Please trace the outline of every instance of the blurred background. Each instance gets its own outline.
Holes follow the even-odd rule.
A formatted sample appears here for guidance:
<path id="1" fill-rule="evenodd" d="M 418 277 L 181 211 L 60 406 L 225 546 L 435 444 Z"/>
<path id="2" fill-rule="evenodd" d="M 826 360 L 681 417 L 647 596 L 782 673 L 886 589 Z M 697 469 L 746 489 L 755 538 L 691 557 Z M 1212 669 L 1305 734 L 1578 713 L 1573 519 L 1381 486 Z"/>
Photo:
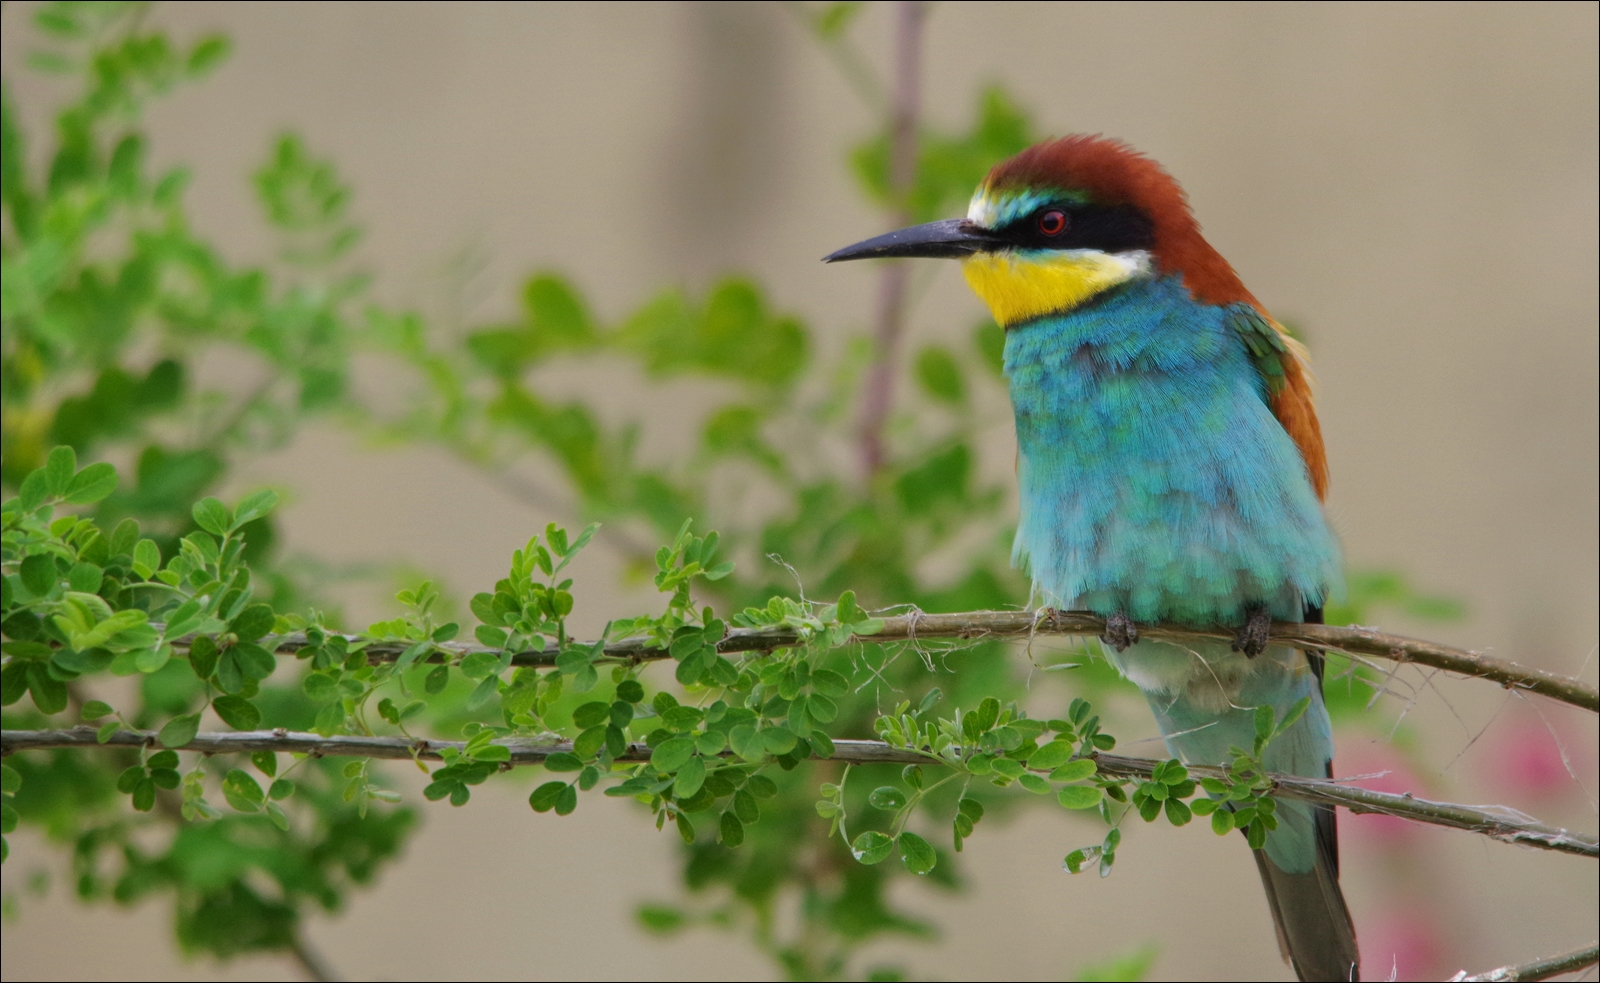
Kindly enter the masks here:
<path id="1" fill-rule="evenodd" d="M 1597 6 L 1589 3 L 948 3 L 928 10 L 920 56 L 922 125 L 958 164 L 1013 132 L 1114 134 L 1161 161 L 1184 184 L 1208 237 L 1261 300 L 1310 344 L 1333 474 L 1330 510 L 1343 539 L 1361 620 L 1594 681 L 1597 623 Z M 805 425 L 766 414 L 778 396 L 741 394 L 739 372 L 774 371 L 842 435 L 808 444 L 806 468 L 859 485 L 849 395 L 863 377 L 883 275 L 866 264 L 824 268 L 818 256 L 892 226 L 896 200 L 871 192 L 886 93 L 859 78 L 892 76 L 896 8 L 758 3 L 387 4 L 322 2 L 156 5 L 145 20 L 184 43 L 220 31 L 233 50 L 205 79 L 177 87 L 144 112 L 149 169 L 187 166 L 186 221 L 229 265 L 291 269 L 283 232 L 258 203 L 263 163 L 300 152 L 331 163 L 353 194 L 324 211 L 363 233 L 306 296 L 351 292 L 351 311 L 411 312 L 439 347 L 540 318 L 533 273 L 557 274 L 600 325 L 650 325 L 638 312 L 679 290 L 691 309 L 734 273 L 759 287 L 763 331 L 798 318 L 810 369 L 796 382 L 783 374 L 800 349 L 698 376 L 678 372 L 649 342 L 509 360 L 550 407 L 582 402 L 607 434 L 636 423 L 630 454 L 651 467 L 704 455 L 706 415 L 743 399 L 767 428 L 743 464 L 706 463 L 692 512 L 758 530 L 789 501 L 763 474 L 762 447 L 799 448 Z M 650 501 L 587 492 L 553 410 L 515 447 L 494 433 L 450 432 L 422 362 L 397 342 L 353 348 L 329 411 L 264 420 L 216 479 L 227 496 L 267 484 L 286 493 L 275 548 L 351 626 L 390 615 L 397 578 L 431 576 L 457 605 L 504 573 L 507 555 L 547 522 L 605 517 L 611 530 L 577 565 L 582 629 L 656 605 L 632 544 L 656 542 Z M 655 832 L 631 803 L 597 799 L 566 819 L 527 810 L 528 777 L 485 788 L 467 809 L 428 802 L 402 857 L 306 932 L 343 978 L 773 978 L 781 971 L 738 927 L 648 931 L 635 908 L 681 894 L 677 838 Z M 1135 828 L 1111 878 L 1069 877 L 1059 858 L 1098 833 L 1055 810 L 1019 810 L 980 832 L 963 853 L 963 891 L 892 881 L 892 903 L 938 926 L 926 939 L 892 933 L 864 940 L 851 965 L 899 964 L 913 978 L 1083 979 L 1150 954 L 1149 979 L 1286 979 L 1244 843 L 1162 825 Z M 1598 910 L 1588 862 L 1375 818 L 1341 816 L 1346 883 L 1370 978 L 1436 979 L 1571 948 L 1593 937 Z M 1372 786 L 1517 807 L 1553 824 L 1595 828 L 1595 717 L 1476 684 L 1411 674 L 1368 717 L 1341 724 L 1338 774 L 1389 773 Z M 904 455 L 934 454 L 958 431 L 992 528 L 931 541 L 913 565 L 920 599 L 956 582 L 1015 516 L 1009 407 L 983 353 L 984 313 L 951 263 L 914 268 L 888 441 Z M 6 935 L 0 969 L 6 979 L 294 979 L 304 968 L 276 954 L 183 958 L 163 903 L 78 905 L 62 850 L 24 828 L 4 868 Z M 83 83 L 26 64 L 49 41 L 30 25 L 41 5 L 9 2 L 3 11 L 3 74 L 35 168 L 45 168 L 55 112 Z M 249 344 L 214 344 L 191 364 L 192 387 L 241 393 L 265 377 Z M 820 575 L 830 588 L 879 597 L 843 563 Z M 1155 726 L 1131 701 L 1117 734 L 1148 738 Z M 750 534 L 740 569 L 761 568 L 760 535 Z M 928 199 L 958 215 L 966 192 Z M 146 367 L 166 341 L 129 349 Z M 134 451 L 106 443 L 102 455 L 130 465 Z M 1038 692 L 1072 692 L 1055 675 Z"/>

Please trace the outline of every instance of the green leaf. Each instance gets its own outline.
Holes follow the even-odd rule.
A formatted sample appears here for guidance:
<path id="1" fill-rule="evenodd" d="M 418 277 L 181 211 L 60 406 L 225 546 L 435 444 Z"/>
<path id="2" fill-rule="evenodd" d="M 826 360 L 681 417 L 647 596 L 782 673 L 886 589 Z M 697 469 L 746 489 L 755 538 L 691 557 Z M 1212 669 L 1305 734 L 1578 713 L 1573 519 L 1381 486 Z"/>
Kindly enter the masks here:
<path id="1" fill-rule="evenodd" d="M 35 597 L 42 597 L 48 594 L 56 584 L 58 577 L 56 562 L 52 555 L 44 553 L 37 553 L 24 558 L 20 564 L 19 575 L 24 587 Z"/>
<path id="2" fill-rule="evenodd" d="M 857 861 L 866 865 L 874 865 L 880 863 L 889 857 L 894 847 L 894 840 L 882 832 L 869 831 L 858 835 L 851 845 L 852 854 Z"/>
<path id="3" fill-rule="evenodd" d="M 1211 827 L 1217 835 L 1227 835 L 1234 827 L 1234 813 L 1228 809 L 1218 808 L 1211 813 Z"/>
<path id="4" fill-rule="evenodd" d="M 1273 733 L 1274 738 L 1284 733 L 1297 722 L 1310 706 L 1311 696 L 1306 696 L 1297 701 L 1284 715 L 1282 719 L 1277 723 Z"/>
<path id="5" fill-rule="evenodd" d="M 1018 782 L 1027 790 L 1036 794 L 1048 794 L 1051 790 L 1051 785 L 1043 777 L 1029 772 L 1019 777 Z"/>
<path id="6" fill-rule="evenodd" d="M 1053 771 L 1049 777 L 1051 781 L 1068 782 L 1077 782 L 1093 776 L 1097 771 L 1097 765 L 1093 759 L 1078 759 L 1069 761 Z"/>
<path id="7" fill-rule="evenodd" d="M 242 812 L 259 812 L 267 798 L 254 778 L 245 771 L 236 768 L 229 771 L 223 780 L 222 787 L 226 799 L 233 808 Z"/>
<path id="8" fill-rule="evenodd" d="M 132 793 L 132 804 L 135 811 L 148 812 L 154 807 L 156 796 L 156 785 L 151 777 L 141 777 L 135 786 Z"/>
<path id="9" fill-rule="evenodd" d="M 198 732 L 201 718 L 200 712 L 174 717 L 163 726 L 157 736 L 158 742 L 165 747 L 172 748 L 182 747 L 192 742 Z"/>
<path id="10" fill-rule="evenodd" d="M 740 846 L 744 839 L 744 825 L 740 818 L 731 811 L 725 811 L 721 816 L 719 824 L 719 837 L 722 844 L 730 848 Z"/>
<path id="11" fill-rule="evenodd" d="M 120 721 L 113 721 L 101 726 L 96 733 L 96 741 L 100 744 L 105 744 L 115 735 L 120 728 Z"/>
<path id="12" fill-rule="evenodd" d="M 289 828 L 289 820 L 283 808 L 276 802 L 268 801 L 265 805 L 265 810 L 272 824 L 282 831 L 287 832 Z"/>
<path id="13" fill-rule="evenodd" d="M 1069 785 L 1060 789 L 1058 793 L 1058 801 L 1064 807 L 1070 809 L 1086 809 L 1098 806 L 1102 798 L 1102 791 L 1099 787 L 1093 786 Z"/>
<path id="14" fill-rule="evenodd" d="M 907 870 L 914 874 L 923 875 L 931 871 L 937 863 L 937 854 L 934 848 L 924 839 L 914 833 L 902 832 L 898 838 L 900 852 L 902 861 Z"/>
<path id="15" fill-rule="evenodd" d="M 233 695 L 225 695 L 213 699 L 212 708 L 220 718 L 235 730 L 244 731 L 253 730 L 259 726 L 262 718 L 260 710 L 248 700 L 242 697 Z"/>
<path id="16" fill-rule="evenodd" d="M 1274 717 L 1274 709 L 1269 705 L 1264 704 L 1255 708 L 1254 723 L 1256 748 L 1257 752 L 1269 741 L 1273 733 Z"/>
<path id="17" fill-rule="evenodd" d="M 99 566 L 84 562 L 78 562 L 71 567 L 68 573 L 68 585 L 71 590 L 81 593 L 98 593 L 103 579 L 103 571 Z"/>
<path id="18" fill-rule="evenodd" d="M 90 504 L 104 499 L 116 490 L 119 481 L 116 469 L 110 464 L 102 462 L 90 465 L 79 472 L 70 482 L 64 494 L 66 501 L 72 504 Z"/>
<path id="19" fill-rule="evenodd" d="M 591 728 L 601 724 L 609 719 L 610 707 L 607 703 L 596 701 L 581 705 L 573 711 L 573 721 L 576 726 L 583 729 Z"/>
<path id="20" fill-rule="evenodd" d="M 606 742 L 606 725 L 602 724 L 591 727 L 580 733 L 574 742 L 573 747 L 573 754 L 580 759 L 587 760 L 593 757 Z"/>
<path id="21" fill-rule="evenodd" d="M 161 558 L 159 550 L 154 541 L 149 539 L 140 539 L 134 548 L 132 556 L 134 572 L 142 578 L 147 579 L 161 566 Z"/>
<path id="22" fill-rule="evenodd" d="M 272 675 L 276 668 L 276 660 L 272 653 L 263 647 L 252 642 L 242 642 L 229 649 L 237 661 L 239 669 L 246 678 L 257 681 L 263 680 Z"/>
<path id="23" fill-rule="evenodd" d="M 1192 811 L 1185 802 L 1175 798 L 1167 798 L 1164 804 L 1164 809 L 1168 819 L 1173 826 L 1183 826 L 1192 820 Z"/>
<path id="24" fill-rule="evenodd" d="M 80 712 L 81 720 L 90 721 L 107 716 L 115 712 L 113 707 L 106 703 L 98 700 L 90 700 L 84 704 Z"/>
<path id="25" fill-rule="evenodd" d="M 191 511 L 196 524 L 202 529 L 219 537 L 224 535 L 229 531 L 230 515 L 225 506 L 216 497 L 207 497 L 195 503 Z"/>
<path id="26" fill-rule="evenodd" d="M 22 778 L 20 772 L 8 765 L 0 765 L 0 790 L 7 794 L 16 794 L 22 786 Z"/>
<path id="27" fill-rule="evenodd" d="M 729 745 L 736 754 L 748 761 L 756 761 L 766 756 L 765 744 L 760 732 L 752 724 L 742 724 L 731 729 L 729 733 Z"/>
<path id="28" fill-rule="evenodd" d="M 468 710 L 475 710 L 485 705 L 497 695 L 500 682 L 497 676 L 490 675 L 479 683 L 468 696 L 466 706 Z"/>
<path id="29" fill-rule="evenodd" d="M 849 684 L 844 676 L 831 670 L 822 669 L 813 671 L 811 678 L 811 684 L 818 693 L 836 697 L 845 695 L 849 689 Z"/>
<path id="30" fill-rule="evenodd" d="M 1089 965 L 1078 971 L 1073 979 L 1087 983 L 1112 983 L 1112 981 L 1140 981 L 1145 979 L 1158 953 L 1157 946 L 1149 945 L 1133 952 L 1108 961 Z"/>
<path id="31" fill-rule="evenodd" d="M 242 641 L 253 642 L 271 632 L 275 625 L 275 616 L 271 607 L 263 603 L 257 603 L 247 607 L 229 622 L 229 631 L 238 636 Z"/>
<path id="32" fill-rule="evenodd" d="M 916 378 L 924 391 L 936 400 L 958 405 L 965 400 L 966 386 L 959 366 L 951 352 L 942 346 L 928 345 L 919 352 L 915 365 Z"/>
<path id="33" fill-rule="evenodd" d="M 674 772 L 685 765 L 695 753 L 695 741 L 686 737 L 676 737 L 664 742 L 653 750 L 651 764 L 659 773 L 666 774 Z"/>
<path id="34" fill-rule="evenodd" d="M 441 664 L 430 670 L 424 681 L 424 689 L 430 695 L 436 695 L 443 691 L 448 682 L 449 674 L 449 665 Z"/>
<path id="35" fill-rule="evenodd" d="M 567 752 L 557 752 L 549 755 L 543 763 L 545 768 L 552 772 L 573 772 L 580 771 L 584 766 L 584 762 L 575 755 Z"/>
<path id="36" fill-rule="evenodd" d="M 1250 824 L 1247 833 L 1247 841 L 1252 850 L 1259 850 L 1264 849 L 1267 831 L 1263 823 L 1258 821 Z"/>
<path id="37" fill-rule="evenodd" d="M 71 484 L 76 471 L 76 454 L 71 446 L 58 446 L 51 451 L 43 468 L 47 485 L 47 492 L 50 497 L 63 497 Z"/>
<path id="38" fill-rule="evenodd" d="M 1059 768 L 1071 757 L 1073 749 L 1070 743 L 1058 740 L 1047 743 L 1040 747 L 1027 758 L 1027 764 L 1030 769 L 1041 771 L 1048 771 Z M 1074 778 L 1057 778 L 1053 774 L 1051 779 L 1063 781 L 1079 780 Z M 1089 774 L 1094 772 L 1093 762 L 1084 762 L 1089 764 Z"/>
<path id="39" fill-rule="evenodd" d="M 137 651 L 133 657 L 134 666 L 140 673 L 149 674 L 157 672 L 163 668 L 171 658 L 173 653 L 173 648 L 171 644 L 162 645 Z"/>
<path id="40" fill-rule="evenodd" d="M 793 732 L 784 727 L 771 727 L 761 731 L 762 744 L 768 752 L 777 755 L 783 754 L 795 748 L 798 738 Z"/>
<path id="41" fill-rule="evenodd" d="M 665 934 L 681 928 L 686 920 L 683 912 L 679 909 L 670 906 L 658 904 L 641 904 L 636 912 L 636 916 L 643 927 L 650 931 L 660 934 Z"/>
<path id="42" fill-rule="evenodd" d="M 875 808 L 887 811 L 895 811 L 903 807 L 906 803 L 906 797 L 898 788 L 891 786 L 882 786 L 873 790 L 868 797 L 869 803 Z"/>
<path id="43" fill-rule="evenodd" d="M 275 507 L 279 499 L 277 493 L 269 489 L 264 489 L 246 496 L 239 504 L 234 513 L 229 532 L 267 514 Z"/>
<path id="44" fill-rule="evenodd" d="M 39 507 L 49 496 L 49 478 L 45 468 L 41 467 L 34 470 L 25 478 L 19 488 L 19 504 L 22 510 L 31 512 Z"/>
<path id="45" fill-rule="evenodd" d="M 681 800 L 694 796 L 704 784 L 707 772 L 704 759 L 695 755 L 677 769 L 677 778 L 674 784 L 674 795 Z M 739 833 L 742 839 L 742 827 Z"/>

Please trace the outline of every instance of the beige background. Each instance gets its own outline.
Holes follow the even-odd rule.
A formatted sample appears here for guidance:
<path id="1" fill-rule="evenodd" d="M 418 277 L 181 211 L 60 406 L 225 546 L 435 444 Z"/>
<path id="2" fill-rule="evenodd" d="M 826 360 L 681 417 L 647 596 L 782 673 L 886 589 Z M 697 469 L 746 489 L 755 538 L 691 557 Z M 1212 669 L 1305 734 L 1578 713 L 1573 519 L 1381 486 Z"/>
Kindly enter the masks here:
<path id="1" fill-rule="evenodd" d="M 1274 312 L 1309 329 L 1334 475 L 1331 506 L 1354 567 L 1398 566 L 1429 590 L 1465 599 L 1472 616 L 1444 627 L 1387 619 L 1384 624 L 1593 679 L 1597 624 L 1596 4 L 942 3 L 929 27 L 927 108 L 937 124 L 964 127 L 980 83 L 1002 81 L 1048 132 L 1099 131 L 1123 137 L 1163 162 L 1184 182 L 1209 236 Z M 196 165 L 190 199 L 198 225 L 238 261 L 262 261 L 271 247 L 246 182 L 277 130 L 296 128 L 350 177 L 368 236 L 360 254 L 385 302 L 421 307 L 446 326 L 508 315 L 525 273 L 548 266 L 573 275 L 605 317 L 619 316 L 668 281 L 698 285 L 728 267 L 749 271 L 829 342 L 862 325 L 871 297 L 869 270 L 822 268 L 817 256 L 881 228 L 840 164 L 872 120 L 777 4 L 324 4 L 167 4 L 154 15 L 182 37 L 217 27 L 233 35 L 236 53 L 213 79 L 161 103 L 150 119 L 157 159 Z M 671 894 L 670 843 L 619 802 L 597 800 L 566 821 L 528 812 L 524 778 L 457 811 L 433 805 L 407 860 L 310 935 L 348 978 L 769 978 L 772 969 L 735 940 L 706 930 L 663 943 L 636 932 L 627 913 L 637 900 Z M 1285 979 L 1244 845 L 1188 830 L 1138 828 L 1108 881 L 1061 874 L 1059 856 L 1093 832 L 1042 810 L 971 841 L 972 893 L 955 900 L 905 885 L 907 903 L 940 919 L 947 932 L 937 947 L 878 946 L 873 959 L 905 958 L 919 977 L 1053 979 L 1156 939 L 1163 948 L 1151 978 Z M 329 425 L 250 465 L 240 482 L 273 481 L 296 493 L 285 515 L 289 545 L 337 561 L 404 561 L 465 595 L 492 582 L 511 548 L 554 515 L 513 501 L 441 452 L 368 449 Z M 1387 975 L 1388 959 L 1373 949 L 1408 906 L 1434 914 L 1441 952 L 1430 966 L 1480 968 L 1570 947 L 1596 934 L 1594 866 L 1442 832 L 1390 841 L 1346 823 L 1347 889 L 1366 943 L 1369 978 Z M 1549 820 L 1594 830 L 1595 718 L 1546 706 L 1543 715 L 1486 687 L 1437 680 L 1410 713 L 1430 768 L 1416 779 L 1431 793 L 1466 801 L 1507 801 Z M 4 978 L 275 979 L 293 975 L 280 960 L 181 964 L 158 904 L 131 912 L 70 906 L 56 857 L 22 834 L 3 875 L 23 914 L 5 927 Z M 1546 719 L 1583 780 L 1516 800 L 1494 746 L 1516 738 L 1548 742 Z M 952 268 L 938 272 L 913 321 L 920 337 L 954 337 L 981 313 Z M 37 129 L 55 90 L 20 69 L 28 4 L 4 7 L 4 70 Z M 648 600 L 615 585 L 617 562 L 598 551 L 578 572 L 595 585 L 589 619 Z M 601 365 L 549 380 L 567 391 L 629 392 Z M 1342 733 L 1344 762 L 1382 760 L 1381 734 Z M 873 58 L 887 54 L 886 11 L 868 10 L 859 37 Z M 1002 473 L 1012 456 L 1002 407 L 990 455 Z M 656 419 L 660 453 L 685 444 L 684 425 Z M 438 520 L 414 520 L 446 494 L 458 506 Z M 43 900 L 26 887 L 38 869 L 57 875 Z M 348 606 L 360 618 L 383 610 L 364 594 Z M 363 385 L 385 387 L 385 367 L 372 365 Z M 1415 864 L 1398 885 L 1397 848 Z"/>

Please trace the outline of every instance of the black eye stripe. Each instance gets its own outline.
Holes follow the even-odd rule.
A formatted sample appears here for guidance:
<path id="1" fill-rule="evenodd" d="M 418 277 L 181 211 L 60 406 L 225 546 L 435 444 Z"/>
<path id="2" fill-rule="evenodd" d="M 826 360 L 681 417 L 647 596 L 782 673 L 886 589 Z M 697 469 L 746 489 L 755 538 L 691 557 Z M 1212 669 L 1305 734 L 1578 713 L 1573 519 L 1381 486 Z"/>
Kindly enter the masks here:
<path id="1" fill-rule="evenodd" d="M 996 230 L 1009 241 L 1019 247 L 1035 249 L 1095 249 L 1107 252 L 1120 252 L 1143 249 L 1148 250 L 1154 247 L 1154 225 L 1143 212 L 1131 205 L 1085 205 L 1049 204 Z M 1044 234 L 1039 226 L 1049 211 L 1060 211 L 1066 216 L 1066 230 L 1054 235 Z"/>

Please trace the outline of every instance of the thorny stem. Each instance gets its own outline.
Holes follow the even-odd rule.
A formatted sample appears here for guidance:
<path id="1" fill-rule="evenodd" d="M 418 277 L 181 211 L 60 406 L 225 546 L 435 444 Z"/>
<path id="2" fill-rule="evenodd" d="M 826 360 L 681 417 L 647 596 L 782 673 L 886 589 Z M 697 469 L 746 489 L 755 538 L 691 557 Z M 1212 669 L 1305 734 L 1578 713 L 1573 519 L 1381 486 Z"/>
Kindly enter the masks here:
<path id="1" fill-rule="evenodd" d="M 1553 827 L 1528 819 L 1514 818 L 1509 809 L 1498 811 L 1352 787 L 1337 782 L 1270 773 L 1275 797 L 1297 799 L 1475 832 L 1498 840 L 1584 856 L 1600 857 L 1600 840 L 1592 834 Z M 328 736 L 279 730 L 243 732 L 203 732 L 178 749 L 206 754 L 243 753 L 265 750 L 323 756 L 442 760 L 445 749 L 464 750 L 465 742 L 343 735 Z M 53 731 L 0 730 L 0 756 L 33 749 L 156 746 L 155 732 L 121 730 L 100 745 L 93 727 Z M 928 764 L 926 752 L 893 747 L 883 741 L 835 739 L 833 760 L 853 765 L 871 763 Z M 510 748 L 510 760 L 504 767 L 539 764 L 554 753 L 572 753 L 572 742 L 510 738 L 494 742 Z M 1150 778 L 1159 761 L 1102 754 L 1093 755 L 1100 774 L 1120 778 Z M 648 761 L 654 750 L 644 743 L 632 743 L 615 761 Z M 1190 764 L 1189 773 L 1201 777 L 1226 777 L 1221 769 Z"/>
<path id="2" fill-rule="evenodd" d="M 1451 983 L 1467 983 L 1471 981 L 1493 981 L 1497 983 L 1504 981 L 1532 981 L 1545 980 L 1592 966 L 1600 961 L 1600 943 L 1592 943 L 1578 949 L 1555 956 L 1546 957 L 1522 964 L 1504 966 L 1478 974 L 1468 975 L 1464 970 L 1451 978 Z"/>
<path id="3" fill-rule="evenodd" d="M 889 195 L 894 208 L 893 219 L 896 228 L 911 224 L 909 198 L 915 180 L 920 102 L 920 64 L 926 9 L 922 0 L 901 0 L 895 6 L 895 71 L 889 111 L 890 143 Z M 910 271 L 903 259 L 882 262 L 874 335 L 873 360 L 864 379 L 859 420 L 859 440 L 864 472 L 870 480 L 885 464 L 884 429 L 892 403 L 897 351 L 904 326 Z"/>

